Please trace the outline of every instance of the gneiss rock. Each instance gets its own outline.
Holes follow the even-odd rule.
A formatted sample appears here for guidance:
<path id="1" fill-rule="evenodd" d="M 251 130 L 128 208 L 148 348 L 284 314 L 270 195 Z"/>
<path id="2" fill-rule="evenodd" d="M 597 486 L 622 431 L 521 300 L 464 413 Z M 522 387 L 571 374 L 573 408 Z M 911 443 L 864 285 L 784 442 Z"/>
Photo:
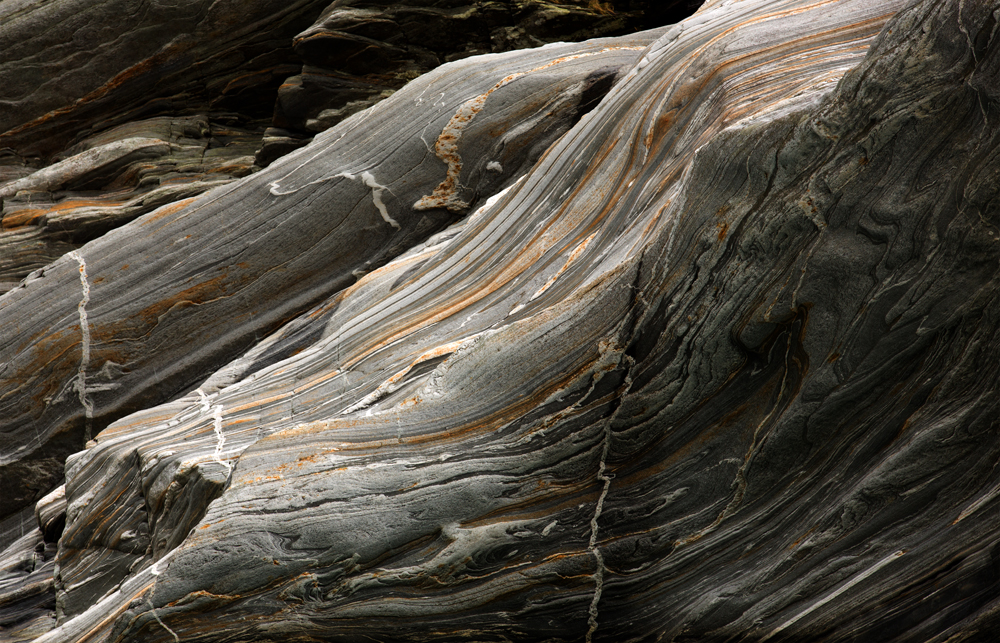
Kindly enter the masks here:
<path id="1" fill-rule="evenodd" d="M 314 134 L 383 99 L 412 79 L 446 61 L 484 51 L 502 51 L 555 41 L 627 33 L 677 20 L 693 12 L 692 0 L 620 3 L 614 12 L 605 4 L 575 0 L 565 5 L 536 0 L 513 3 L 444 4 L 437 2 L 332 4 L 319 16 L 326 3 L 259 0 L 252 3 L 146 2 L 140 8 L 119 0 L 97 4 L 75 0 L 25 2 L 0 8 L 0 107 L 0 260 L 0 293 L 14 287 L 22 278 L 104 233 L 162 205 L 192 197 L 248 172 L 308 143 Z M 403 49 L 399 61 L 341 46 L 359 33 L 387 38 Z M 494 32 L 519 36 L 490 40 L 486 22 Z"/>
<path id="2" fill-rule="evenodd" d="M 67 523 L 59 554 L 63 623 L 40 641 L 407 640 L 987 641 L 996 638 L 1000 617 L 996 510 L 1000 497 L 998 417 L 1000 302 L 995 295 L 1000 267 L 1000 48 L 994 3 L 754 1 L 712 4 L 653 43 L 599 106 L 559 140 L 529 173 L 488 206 L 331 297 L 185 397 L 115 422 L 67 465 Z M 271 191 L 288 196 L 331 177 L 320 153 L 335 133 L 275 165 Z M 410 108 L 399 94 L 359 118 L 381 119 Z M 285 204 L 304 212 L 324 207 L 314 199 Z M 361 176 L 362 166 L 342 165 L 333 170 Z M 254 176 L 227 192 L 252 191 Z"/>
<path id="3" fill-rule="evenodd" d="M 190 198 L 251 172 L 254 152 L 259 143 L 259 136 L 199 116 L 191 117 L 161 117 L 131 122 L 84 140 L 65 151 L 55 163 L 0 184 L 0 292 L 14 288 L 23 277 L 110 230 L 166 204 Z"/>
<path id="4" fill-rule="evenodd" d="M 63 460 L 113 420 L 180 395 L 275 329 L 464 215 L 472 207 L 527 171 L 547 148 L 600 99 L 663 30 L 580 44 L 566 44 L 454 64 L 411 83 L 381 107 L 355 116 L 307 149 L 239 182 L 218 187 L 195 199 L 169 204 L 103 236 L 38 271 L 0 299 L 0 479 L 5 489 L 18 489 L 0 496 L 0 514 L 6 515 L 30 504 L 60 483 Z M 75 174 L 49 169 L 53 186 Z M 416 202 L 437 195 L 442 203 L 429 202 L 415 209 Z M 22 485 L 27 468 L 35 472 L 28 487 Z M 458 110 L 467 116 L 461 123 L 451 121 Z"/>
<path id="5" fill-rule="evenodd" d="M 287 2 L 231 0 L 133 1 L 61 0 L 57 2 L 25 1 L 4 3 L 0 10 L 0 88 L 0 148 L 11 148 L 22 157 L 41 157 L 44 161 L 80 138 L 112 126 L 157 115 L 200 114 L 238 110 L 247 119 L 269 118 L 273 109 L 275 88 L 301 65 L 291 48 L 291 37 L 308 27 L 327 3 L 323 0 L 298 0 Z"/>
<path id="6" fill-rule="evenodd" d="M 583 0 L 527 0 L 486 2 L 413 0 L 403 3 L 363 0 L 336 0 L 325 9 L 314 24 L 294 37 L 294 50 L 304 64 L 299 72 L 285 80 L 278 89 L 274 115 L 274 131 L 265 137 L 256 161 L 263 167 L 282 154 L 308 143 L 313 134 L 324 130 L 387 97 L 414 78 L 444 63 L 473 55 L 540 46 L 551 42 L 618 35 L 675 22 L 691 14 L 700 3 L 696 0 L 625 1 L 612 4 Z"/>

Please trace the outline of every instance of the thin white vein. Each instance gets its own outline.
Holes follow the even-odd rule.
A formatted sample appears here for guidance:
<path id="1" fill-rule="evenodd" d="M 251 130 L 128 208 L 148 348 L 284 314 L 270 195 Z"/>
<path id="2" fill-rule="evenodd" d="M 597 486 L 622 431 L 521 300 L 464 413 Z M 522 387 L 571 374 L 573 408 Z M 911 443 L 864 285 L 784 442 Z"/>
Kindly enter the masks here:
<path id="1" fill-rule="evenodd" d="M 595 588 L 591 603 L 588 612 L 588 630 L 585 637 L 586 643 L 591 643 L 593 635 L 598 626 L 598 605 L 602 594 L 605 567 L 603 557 L 598 546 L 598 522 L 603 509 L 603 505 L 609 490 L 612 478 L 606 474 L 606 460 L 610 449 L 611 431 L 610 421 L 605 425 L 603 444 L 597 479 L 603 482 L 603 488 L 596 504 L 595 511 L 590 523 L 591 529 L 589 548 L 597 563 L 597 567 L 594 574 Z"/>
<path id="2" fill-rule="evenodd" d="M 181 643 L 179 636 L 168 626 L 162 621 L 152 600 L 156 587 L 157 578 L 160 573 L 157 566 L 158 562 L 154 564 L 150 569 L 151 574 L 154 576 L 154 581 L 149 596 L 147 597 L 147 601 L 151 609 L 151 613 L 160 626 L 172 635 L 176 643 Z"/>
<path id="3" fill-rule="evenodd" d="M 211 411 L 210 398 L 199 388 L 195 391 L 199 396 L 202 407 L 203 412 L 207 414 Z"/>
<path id="4" fill-rule="evenodd" d="M 594 575 L 595 589 L 588 611 L 588 630 L 585 637 L 586 643 L 590 643 L 598 627 L 598 608 L 603 589 L 605 566 L 603 557 L 598 546 L 599 520 L 603 510 L 603 505 L 608 494 L 613 476 L 607 474 L 606 462 L 610 451 L 611 435 L 611 426 L 620 406 L 605 423 L 602 450 L 597 477 L 604 485 L 595 506 L 595 511 L 590 523 L 591 531 L 588 547 L 597 564 Z M 629 367 L 635 365 L 631 357 L 622 353 L 620 348 L 610 343 L 601 342 L 600 349 L 602 360 L 613 359 L 618 366 L 624 358 Z M 630 374 L 626 373 L 623 398 L 631 388 L 632 382 Z M 591 387 L 592 391 L 600 377 L 596 377 Z M 589 397 L 589 393 L 583 399 Z"/>
<path id="5" fill-rule="evenodd" d="M 231 473 L 232 468 L 230 464 L 222 459 L 222 454 L 225 441 L 225 437 L 222 426 L 223 418 L 223 405 L 217 403 L 213 410 L 213 424 L 215 433 L 217 438 L 217 442 L 214 454 L 214 460 L 222 465 Z"/>
<path id="6" fill-rule="evenodd" d="M 331 178 L 341 177 L 352 181 L 360 179 L 366 186 L 372 189 L 372 201 L 375 206 L 384 220 L 396 229 L 400 229 L 400 224 L 389 215 L 387 208 L 381 197 L 383 191 L 388 189 L 387 187 L 378 183 L 370 171 L 365 170 L 359 176 L 348 172 L 342 172 Z"/>
<path id="7" fill-rule="evenodd" d="M 213 460 L 217 462 L 226 468 L 230 473 L 233 467 L 226 461 L 222 459 L 223 450 L 225 443 L 225 435 L 223 431 L 223 418 L 224 408 L 222 404 L 217 404 L 213 406 L 210 401 L 210 397 L 199 388 L 194 391 L 198 394 L 203 413 L 207 414 L 211 413 L 213 417 L 213 427 L 217 440 L 215 449 L 213 455 Z"/>
<path id="8" fill-rule="evenodd" d="M 78 311 L 81 334 L 81 360 L 75 385 L 81 403 L 85 412 L 85 442 L 90 441 L 92 430 L 92 421 L 94 413 L 93 404 L 87 396 L 86 379 L 86 370 L 90 361 L 90 345 L 91 339 L 88 318 L 86 309 L 90 301 L 90 289 L 85 261 L 83 257 L 78 251 L 74 250 L 67 254 L 79 263 L 79 272 L 82 291 L 82 297 L 78 305 Z"/>
<path id="9" fill-rule="evenodd" d="M 762 639 L 761 643 L 769 639 L 809 614 L 835 599 L 842 594 L 864 580 L 869 577 L 882 568 L 905 554 L 905 551 L 899 550 L 885 557 L 870 568 L 859 574 L 825 597 L 807 608 L 795 616 L 786 621 Z"/>

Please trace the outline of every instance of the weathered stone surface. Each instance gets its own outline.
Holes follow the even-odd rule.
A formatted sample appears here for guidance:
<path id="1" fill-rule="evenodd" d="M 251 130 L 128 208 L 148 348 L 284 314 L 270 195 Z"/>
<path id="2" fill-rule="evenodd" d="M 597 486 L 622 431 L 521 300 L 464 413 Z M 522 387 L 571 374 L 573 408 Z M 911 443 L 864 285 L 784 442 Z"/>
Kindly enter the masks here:
<path id="1" fill-rule="evenodd" d="M 1000 397 L 1000 1 L 718 0 L 638 51 L 594 43 L 464 60 L 417 81 L 367 112 L 355 115 L 265 171 L 200 197 L 176 214 L 148 214 L 48 267 L 46 276 L 0 298 L 0 314 L 50 338 L 85 338 L 77 405 L 122 411 L 121 395 L 90 388 L 87 367 L 102 361 L 99 317 L 125 319 L 144 302 L 111 314 L 113 294 L 150 288 L 150 302 L 173 296 L 197 268 L 255 258 L 265 270 L 232 290 L 274 285 L 247 305 L 264 323 L 209 308 L 203 318 L 271 333 L 219 369 L 220 341 L 188 331 L 174 316 L 215 302 L 163 311 L 150 333 L 171 332 L 145 349 L 179 359 L 178 336 L 215 361 L 201 384 L 163 405 L 136 397 L 137 412 L 116 421 L 67 462 L 66 515 L 55 578 L 61 624 L 38 641 L 848 641 L 995 641 L 1000 630 Z M 345 200 L 353 224 L 403 253 L 344 288 L 317 285 L 282 252 L 311 253 Z M 596 81 L 590 64 L 615 84 L 602 102 L 559 138 L 547 127 L 523 135 L 547 151 L 513 171 L 477 127 L 518 131 L 557 105 L 585 105 L 577 84 Z M 130 279 L 109 278 L 131 250 L 190 235 L 197 241 Z M 459 220 L 426 240 L 403 229 L 428 212 Z M 268 213 L 267 250 L 254 255 L 255 207 Z M 367 236 L 340 239 L 337 251 L 373 256 Z M 353 265 L 331 252 L 320 280 L 334 281 Z M 69 401 L 40 410 L 54 424 L 74 417 Z M 58 512 L 58 493 L 38 507 L 42 524 Z M 70 389 L 78 362 L 68 358 L 58 385 Z M 149 222 L 172 227 L 149 239 Z M 41 532 L 13 549 L 21 558 Z M 0 398 L 27 400 L 25 386 Z M 494 161 L 507 173 L 487 182 Z M 314 300 L 302 314 L 288 302 Z"/>
<path id="2" fill-rule="evenodd" d="M 41 531 L 31 525 L 25 534 L 0 553 L 0 632 L 0 636 L 5 642 L 30 641 L 52 629 L 55 624 L 55 594 L 53 590 L 53 577 L 55 562 L 56 544 L 54 540 L 46 541 Z"/>
<path id="3" fill-rule="evenodd" d="M 0 479 L 14 487 L 27 467 L 45 462 L 48 475 L 33 475 L 31 488 L 0 498 L 0 515 L 15 511 L 60 483 L 62 460 L 114 419 L 180 394 L 284 323 L 463 215 L 467 209 L 528 170 L 548 146 L 590 109 L 661 31 L 562 45 L 455 64 L 411 83 L 384 108 L 358 115 L 310 148 L 238 183 L 221 186 L 199 197 L 166 205 L 37 271 L 2 299 L 0 325 Z M 53 184 L 75 175 L 74 155 L 68 168 L 42 170 Z"/>
<path id="4" fill-rule="evenodd" d="M 628 33 L 678 20 L 694 11 L 694 0 L 620 3 L 616 11 L 601 3 L 573 1 L 565 4 L 534 0 L 464 4 L 460 2 L 334 3 L 306 30 L 327 4 L 313 1 L 232 3 L 191 0 L 183 3 L 63 0 L 56 2 L 6 2 L 0 10 L 0 107 L 0 293 L 8 290 L 30 273 L 103 233 L 161 205 L 191 197 L 248 172 L 308 143 L 314 134 L 386 97 L 409 80 L 445 61 L 483 51 L 505 51 L 560 40 Z M 411 39 L 399 45 L 404 58 L 392 61 L 366 55 L 366 74 L 359 77 L 357 57 L 334 45 L 355 31 L 383 35 L 394 42 L 402 35 L 398 21 Z M 345 25 L 328 19 L 346 12 L 365 23 Z M 494 42 L 484 29 L 519 35 Z M 372 32 L 372 25 L 396 25 L 398 33 Z M 139 159 L 156 160 L 153 170 Z M 65 187 L 68 180 L 86 192 Z"/>
<path id="5" fill-rule="evenodd" d="M 576 40 L 615 35 L 658 24 L 674 23 L 690 14 L 701 3 L 682 0 L 604 3 L 585 0 L 554 2 L 533 0 L 474 2 L 465 0 L 392 3 L 369 0 L 336 0 L 324 10 L 315 23 L 294 38 L 294 51 L 305 63 L 300 73 L 287 79 L 279 88 L 274 125 L 304 132 L 319 132 L 381 100 L 414 78 L 445 62 L 473 55 L 534 47 L 561 40 Z"/>
<path id="6" fill-rule="evenodd" d="M 115 125 L 162 114 L 194 114 L 237 109 L 247 117 L 268 118 L 274 106 L 273 90 L 300 65 L 291 48 L 291 38 L 307 27 L 328 2 L 324 0 L 294 0 L 286 3 L 263 0 L 104 0 L 62 0 L 55 2 L 16 0 L 0 4 L 0 88 L 0 148 L 13 148 L 21 157 L 47 159 L 93 129 L 94 133 Z"/>
<path id="7" fill-rule="evenodd" d="M 112 128 L 72 146 L 55 163 L 0 184 L 0 293 L 15 287 L 23 277 L 108 231 L 161 206 L 195 196 L 252 172 L 259 135 L 197 117 L 157 117 Z"/>

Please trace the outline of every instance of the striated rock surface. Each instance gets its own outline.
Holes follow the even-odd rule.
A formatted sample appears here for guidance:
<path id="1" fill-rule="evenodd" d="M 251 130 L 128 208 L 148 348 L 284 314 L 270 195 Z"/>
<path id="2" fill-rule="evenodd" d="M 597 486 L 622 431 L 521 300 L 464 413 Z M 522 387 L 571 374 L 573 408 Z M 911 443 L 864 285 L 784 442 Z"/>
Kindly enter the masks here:
<path id="1" fill-rule="evenodd" d="M 552 141 L 568 129 L 640 55 L 660 31 L 616 39 L 555 46 L 458 64 L 415 81 L 384 107 L 359 115 L 309 148 L 240 183 L 222 186 L 197 198 L 171 203 L 34 273 L 4 297 L 0 325 L 14 330 L 0 340 L 0 436 L 3 440 L 0 479 L 13 487 L 28 467 L 48 466 L 48 476 L 39 487 L 0 498 L 0 512 L 9 513 L 36 499 L 60 480 L 62 461 L 112 420 L 180 394 L 284 323 L 440 229 L 527 170 Z M 73 170 L 57 171 L 54 166 L 47 171 L 57 183 Z M 385 139 L 384 131 L 395 131 L 400 137 Z M 136 244 L 155 249 L 154 254 L 137 249 Z"/>
<path id="2" fill-rule="evenodd" d="M 51 264 L 0 300 L 0 365 L 4 449 L 10 477 L 111 422 L 86 448 L 66 460 L 66 486 L 37 504 L 35 524 L 5 552 L 0 601 L 30 631 L 46 627 L 47 542 L 61 530 L 53 577 L 58 625 L 38 641 L 982 641 L 1000 636 L 1000 370 L 1000 2 L 717 0 L 676 26 L 629 37 L 464 59 L 414 81 L 377 106 L 348 118 L 264 171 L 139 217 Z M 22 524 L 34 495 L 6 507 Z"/>
<path id="3" fill-rule="evenodd" d="M 6 2 L 0 9 L 0 182 L 0 294 L 12 288 L 26 275 L 98 236 L 164 204 L 182 200 L 244 175 L 309 142 L 314 134 L 388 96 L 410 80 L 448 60 L 485 52 L 521 49 L 555 41 L 619 35 L 674 22 L 694 12 L 696 0 L 675 0 L 653 4 L 640 0 L 610 5 L 579 0 L 555 3 L 539 0 L 475 3 L 430 1 L 349 3 L 285 2 L 160 2 L 61 0 L 54 2 Z M 359 51 L 348 43 L 377 37 L 387 41 Z M 399 54 L 389 58 L 376 54 L 381 46 Z"/>
<path id="4" fill-rule="evenodd" d="M 300 137 L 325 129 L 384 98 L 410 80 L 443 63 L 473 55 L 539 46 L 561 40 L 578 40 L 635 31 L 651 24 L 674 23 L 693 12 L 700 2 L 687 0 L 640 1 L 601 3 L 590 0 L 479 2 L 412 2 L 396 4 L 367 0 L 337 0 L 325 9 L 314 24 L 294 37 L 294 51 L 304 63 L 300 73 L 287 79 L 279 88 L 273 124 L 287 133 L 297 132 Z"/>
<path id="5" fill-rule="evenodd" d="M 61 1 L 13 0 L 0 5 L 0 87 L 0 148 L 11 148 L 23 157 L 48 159 L 86 132 L 160 114 L 206 113 L 210 110 L 230 111 L 234 104 L 246 116 L 267 117 L 273 106 L 272 92 L 298 64 L 291 47 L 291 38 L 309 25 L 328 2 L 323 0 L 294 0 L 290 2 L 189 0 L 174 1 L 154 0 Z"/>
<path id="6" fill-rule="evenodd" d="M 16 287 L 23 277 L 109 231 L 163 205 L 186 199 L 251 173 L 260 136 L 201 116 L 189 117 L 161 117 L 131 122 L 87 139 L 70 148 L 55 163 L 0 185 L 0 292 Z"/>

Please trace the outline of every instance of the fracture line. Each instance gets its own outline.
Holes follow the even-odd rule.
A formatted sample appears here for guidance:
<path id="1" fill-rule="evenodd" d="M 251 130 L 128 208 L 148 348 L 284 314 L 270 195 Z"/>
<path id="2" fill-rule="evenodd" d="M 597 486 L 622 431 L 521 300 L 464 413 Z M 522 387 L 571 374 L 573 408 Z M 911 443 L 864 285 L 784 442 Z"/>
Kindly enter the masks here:
<path id="1" fill-rule="evenodd" d="M 162 621 L 152 600 L 152 598 L 155 592 L 157 578 L 160 573 L 157 566 L 159 561 L 150 568 L 151 573 L 154 577 L 153 584 L 149 596 L 147 597 L 147 601 L 150 606 L 153 615 L 155 619 L 160 625 L 162 627 L 172 635 L 176 643 L 181 643 L 181 640 L 175 631 L 174 631 Z"/>
<path id="2" fill-rule="evenodd" d="M 74 250 L 67 254 L 79 263 L 80 280 L 82 288 L 82 298 L 78 305 L 78 312 L 82 338 L 81 345 L 82 354 L 75 386 L 81 403 L 85 411 L 85 434 L 84 439 L 85 443 L 91 440 L 94 409 L 92 402 L 88 399 L 86 389 L 86 369 L 90 361 L 90 345 L 91 339 L 86 308 L 90 301 L 90 289 L 85 261 L 78 251 Z"/>
<path id="3" fill-rule="evenodd" d="M 609 490 L 612 478 L 606 474 L 606 460 L 610 450 L 611 430 L 610 420 L 605 427 L 604 436 L 604 441 L 597 479 L 603 481 L 604 485 L 595 508 L 595 512 L 590 524 L 591 532 L 589 543 L 589 548 L 597 563 L 597 568 L 594 575 L 595 589 L 589 609 L 588 628 L 585 639 L 586 643 L 591 643 L 593 635 L 598 626 L 597 618 L 598 612 L 598 606 L 603 590 L 604 571 L 605 567 L 603 557 L 597 545 L 598 533 L 598 521 L 603 510 L 603 505 Z"/>

